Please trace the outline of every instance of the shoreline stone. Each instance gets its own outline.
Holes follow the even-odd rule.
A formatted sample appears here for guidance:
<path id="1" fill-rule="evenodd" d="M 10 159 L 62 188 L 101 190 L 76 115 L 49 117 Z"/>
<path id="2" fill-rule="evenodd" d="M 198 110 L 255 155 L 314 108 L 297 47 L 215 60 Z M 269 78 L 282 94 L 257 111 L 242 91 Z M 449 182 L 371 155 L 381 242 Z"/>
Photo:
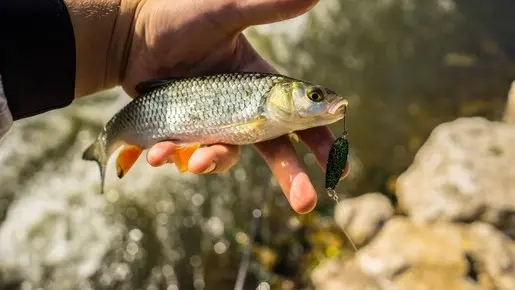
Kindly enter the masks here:
<path id="1" fill-rule="evenodd" d="M 380 193 L 368 193 L 355 198 L 345 199 L 338 203 L 335 209 L 334 218 L 337 225 L 343 230 L 347 232 L 355 244 L 359 247 L 369 242 L 380 229 L 383 224 L 394 214 L 394 210 L 389 200 L 385 196 Z"/>
<path id="2" fill-rule="evenodd" d="M 483 118 L 475 117 L 473 118 L 461 118 L 437 126 L 417 154 L 412 165 L 397 180 L 397 194 L 400 207 L 413 219 L 417 221 L 452 221 L 465 222 L 480 220 L 494 225 L 512 237 L 515 237 L 515 168 L 513 161 L 515 157 L 515 125 L 498 122 L 489 121 Z"/>
<path id="3" fill-rule="evenodd" d="M 355 257 L 347 261 L 335 259 L 320 265 L 313 271 L 312 280 L 317 289 L 331 289 L 335 285 L 343 285 L 349 289 L 382 289 L 411 290 L 415 289 L 484 290 L 494 289 L 505 290 L 515 289 L 515 242 L 491 225 L 481 222 L 470 224 L 455 224 L 443 221 L 431 223 L 414 221 L 408 218 L 396 216 L 390 219 L 371 242 L 360 250 Z"/>

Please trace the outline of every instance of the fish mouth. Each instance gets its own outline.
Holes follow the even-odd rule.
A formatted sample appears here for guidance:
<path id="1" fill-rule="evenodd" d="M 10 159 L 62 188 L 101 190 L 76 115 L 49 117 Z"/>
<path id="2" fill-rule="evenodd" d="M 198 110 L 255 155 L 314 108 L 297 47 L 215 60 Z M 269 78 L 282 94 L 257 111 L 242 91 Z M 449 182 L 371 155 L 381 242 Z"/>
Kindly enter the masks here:
<path id="1" fill-rule="evenodd" d="M 348 102 L 347 100 L 340 100 L 329 107 L 328 112 L 330 114 L 334 115 L 341 112 L 345 112 L 346 108 L 347 108 Z"/>

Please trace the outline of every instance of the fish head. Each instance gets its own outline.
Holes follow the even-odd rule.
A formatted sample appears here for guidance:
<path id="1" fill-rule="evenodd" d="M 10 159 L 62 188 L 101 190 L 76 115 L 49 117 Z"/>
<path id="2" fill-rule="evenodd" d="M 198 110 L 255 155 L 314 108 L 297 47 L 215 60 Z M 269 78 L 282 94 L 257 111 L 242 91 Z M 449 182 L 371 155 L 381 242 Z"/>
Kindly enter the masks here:
<path id="1" fill-rule="evenodd" d="M 292 81 L 277 84 L 270 92 L 267 104 L 269 112 L 282 121 L 297 125 L 298 129 L 308 128 L 318 126 L 326 125 L 337 121 L 343 118 L 345 114 L 348 102 L 345 98 L 328 88 L 322 86 L 300 81 Z"/>

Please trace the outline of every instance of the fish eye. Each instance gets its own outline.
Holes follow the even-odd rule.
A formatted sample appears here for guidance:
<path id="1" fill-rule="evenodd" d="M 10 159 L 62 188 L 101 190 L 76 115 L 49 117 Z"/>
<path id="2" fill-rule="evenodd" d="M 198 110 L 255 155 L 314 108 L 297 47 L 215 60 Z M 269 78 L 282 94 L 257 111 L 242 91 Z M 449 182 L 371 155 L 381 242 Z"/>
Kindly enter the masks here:
<path id="1" fill-rule="evenodd" d="M 323 94 L 321 90 L 317 88 L 314 89 L 308 93 L 308 97 L 311 101 L 316 102 L 321 102 L 324 98 Z"/>

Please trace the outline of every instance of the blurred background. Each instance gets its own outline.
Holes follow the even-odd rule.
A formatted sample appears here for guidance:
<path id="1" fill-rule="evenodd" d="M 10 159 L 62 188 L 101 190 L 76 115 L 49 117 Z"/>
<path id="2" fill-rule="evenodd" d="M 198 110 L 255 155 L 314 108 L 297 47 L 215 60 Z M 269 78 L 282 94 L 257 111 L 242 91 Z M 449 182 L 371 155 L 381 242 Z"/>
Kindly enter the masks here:
<path id="1" fill-rule="evenodd" d="M 106 195 L 98 195 L 99 177 L 96 165 L 79 157 L 107 120 L 130 100 L 118 89 L 79 100 L 73 106 L 18 122 L 0 150 L 0 289 L 233 289 L 251 237 L 252 216 L 260 217 L 255 242 L 252 246 L 245 289 L 515 289 L 515 126 L 503 121 L 511 83 L 515 78 L 515 2 L 508 0 L 486 1 L 472 0 L 323 0 L 306 15 L 284 22 L 251 28 L 245 32 L 255 47 L 283 73 L 330 87 L 349 98 L 348 130 L 351 147 L 351 175 L 337 187 L 341 202 L 335 204 L 323 190 L 323 174 L 301 142 L 295 145 L 320 195 L 315 211 L 304 216 L 294 214 L 260 156 L 250 146 L 243 149 L 241 162 L 227 174 L 207 176 L 177 173 L 174 166 L 152 168 L 141 159 L 122 181 L 117 179 L 112 166 L 106 182 Z M 347 231 L 359 248 L 356 253 L 342 231 Z M 336 135 L 342 132 L 340 123 L 331 128 Z"/>

